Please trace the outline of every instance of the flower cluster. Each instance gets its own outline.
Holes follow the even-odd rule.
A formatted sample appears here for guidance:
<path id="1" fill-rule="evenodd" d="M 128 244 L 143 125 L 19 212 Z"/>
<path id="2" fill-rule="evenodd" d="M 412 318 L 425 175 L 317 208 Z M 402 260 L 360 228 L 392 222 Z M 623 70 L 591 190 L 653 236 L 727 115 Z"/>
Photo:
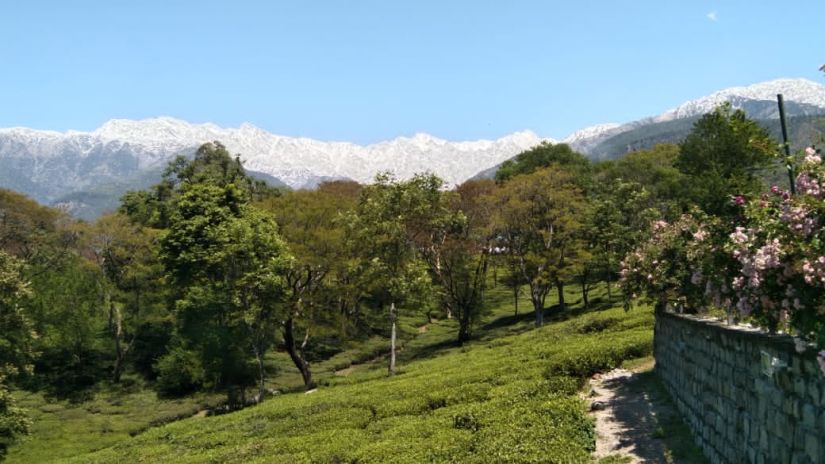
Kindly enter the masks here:
<path id="1" fill-rule="evenodd" d="M 683 304 L 690 309 L 699 310 L 715 306 L 774 331 L 780 329 L 794 334 L 803 341 L 816 341 L 821 348 L 825 348 L 825 195 L 825 167 L 818 152 L 810 147 L 799 158 L 796 195 L 775 186 L 758 198 L 733 197 L 732 202 L 740 208 L 741 216 L 737 224 L 720 224 L 718 220 L 695 214 L 683 217 L 672 224 L 658 223 L 654 225 L 652 238 L 627 257 L 623 263 L 621 281 L 628 297 L 642 294 L 661 302 Z M 820 360 L 825 370 L 825 349 L 820 354 Z"/>
<path id="2" fill-rule="evenodd" d="M 723 227 L 719 221 L 697 212 L 680 216 L 674 223 L 658 221 L 652 224 L 651 238 L 626 257 L 621 264 L 620 284 L 627 298 L 631 299 L 644 295 L 660 305 L 676 306 L 689 311 L 702 307 L 709 301 L 718 306 L 731 303 L 731 290 L 721 277 L 733 261 L 719 252 L 724 242 L 720 231 Z"/>

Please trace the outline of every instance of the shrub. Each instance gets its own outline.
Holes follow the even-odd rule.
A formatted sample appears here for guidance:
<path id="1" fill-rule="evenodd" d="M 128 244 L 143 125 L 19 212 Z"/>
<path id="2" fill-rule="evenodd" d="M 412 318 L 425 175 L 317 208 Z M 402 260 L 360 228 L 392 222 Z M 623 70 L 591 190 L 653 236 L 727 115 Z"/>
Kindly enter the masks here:
<path id="1" fill-rule="evenodd" d="M 155 368 L 158 373 L 157 384 L 158 393 L 168 396 L 179 396 L 196 391 L 204 385 L 204 371 L 197 354 L 177 346 L 159 360 Z"/>

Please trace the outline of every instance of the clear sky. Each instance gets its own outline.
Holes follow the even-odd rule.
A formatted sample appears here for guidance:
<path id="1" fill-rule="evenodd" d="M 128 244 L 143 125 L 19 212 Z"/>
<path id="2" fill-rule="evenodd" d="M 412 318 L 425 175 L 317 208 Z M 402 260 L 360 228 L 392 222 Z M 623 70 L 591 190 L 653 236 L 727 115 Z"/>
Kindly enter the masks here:
<path id="1" fill-rule="evenodd" d="M 185 1 L 76 1 L 0 0 L 0 127 L 21 126 L 58 130 L 92 130 L 110 118 L 143 118 L 164 115 L 233 128 L 247 121 L 276 134 L 368 143 L 423 131 L 452 140 L 493 138 L 527 128 L 543 136 L 560 138 L 577 129 L 601 122 L 623 122 L 657 114 L 680 103 L 723 88 L 783 77 L 802 77 L 825 83 L 825 75 L 817 69 L 825 62 L 825 43 L 821 26 L 825 11 L 824 0 L 798 1 L 614 0 L 592 1 L 445 0 Z"/>

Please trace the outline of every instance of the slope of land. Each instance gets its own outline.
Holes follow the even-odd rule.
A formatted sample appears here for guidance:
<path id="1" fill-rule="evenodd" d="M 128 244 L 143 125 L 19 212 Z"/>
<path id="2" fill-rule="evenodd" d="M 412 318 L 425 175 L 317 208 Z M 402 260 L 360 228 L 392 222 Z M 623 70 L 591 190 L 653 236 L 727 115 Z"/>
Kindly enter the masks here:
<path id="1" fill-rule="evenodd" d="M 594 429 L 584 401 L 577 395 L 585 379 L 597 371 L 608 370 L 625 360 L 650 354 L 652 336 L 650 311 L 641 309 L 628 313 L 616 308 L 573 318 L 521 334 L 479 341 L 460 348 L 447 349 L 428 358 L 404 365 L 400 374 L 388 379 L 383 367 L 332 379 L 314 393 L 282 395 L 259 406 L 223 416 L 190 419 L 154 429 L 94 454 L 79 456 L 69 462 L 121 462 L 126 455 L 133 462 L 437 462 L 588 462 L 594 447 Z"/>

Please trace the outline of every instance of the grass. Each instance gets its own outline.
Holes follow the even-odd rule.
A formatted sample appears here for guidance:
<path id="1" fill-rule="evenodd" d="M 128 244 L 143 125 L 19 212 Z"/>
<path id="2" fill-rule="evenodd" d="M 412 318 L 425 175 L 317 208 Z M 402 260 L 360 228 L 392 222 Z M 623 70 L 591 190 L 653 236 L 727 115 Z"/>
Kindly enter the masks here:
<path id="1" fill-rule="evenodd" d="M 138 384 L 132 384 L 124 379 L 129 387 L 100 389 L 92 400 L 79 403 L 74 403 L 64 400 L 57 401 L 46 398 L 40 393 L 17 392 L 15 396 L 20 406 L 26 409 L 33 422 L 32 434 L 10 448 L 7 463 L 43 463 L 70 456 L 79 455 L 114 445 L 150 428 L 193 415 L 206 408 L 212 407 L 223 400 L 223 395 L 203 394 L 175 400 L 159 400 L 153 392 Z"/>
<path id="2" fill-rule="evenodd" d="M 287 393 L 240 412 L 211 417 L 196 417 L 153 428 L 129 438 L 159 418 L 197 411 L 202 400 L 191 398 L 177 403 L 159 401 L 148 391 L 98 398 L 82 405 L 49 404 L 34 395 L 22 398 L 31 411 L 36 409 L 34 437 L 11 450 L 10 462 L 61 462 L 94 463 L 125 462 L 362 462 L 589 462 L 594 443 L 593 424 L 578 393 L 586 377 L 617 366 L 624 361 L 651 354 L 653 313 L 648 309 L 586 311 L 576 305 L 576 294 L 568 293 L 569 311 L 548 311 L 549 325 L 534 330 L 532 313 L 513 316 L 508 290 L 501 287 L 488 291 L 489 312 L 473 341 L 460 348 L 453 343 L 457 328 L 454 320 L 438 320 L 419 333 L 426 320 L 408 315 L 402 322 L 405 342 L 399 356 L 400 374 L 387 378 L 385 363 L 378 361 L 353 365 L 346 375 L 335 375 L 344 366 L 381 356 L 387 343 L 378 337 L 312 366 L 321 387 L 314 393 Z M 280 370 L 270 383 L 285 392 L 296 391 L 301 385 L 300 377 L 279 353 L 268 360 Z M 609 306 L 598 291 L 593 295 L 598 309 Z M 530 309 L 525 299 L 520 307 Z"/>

